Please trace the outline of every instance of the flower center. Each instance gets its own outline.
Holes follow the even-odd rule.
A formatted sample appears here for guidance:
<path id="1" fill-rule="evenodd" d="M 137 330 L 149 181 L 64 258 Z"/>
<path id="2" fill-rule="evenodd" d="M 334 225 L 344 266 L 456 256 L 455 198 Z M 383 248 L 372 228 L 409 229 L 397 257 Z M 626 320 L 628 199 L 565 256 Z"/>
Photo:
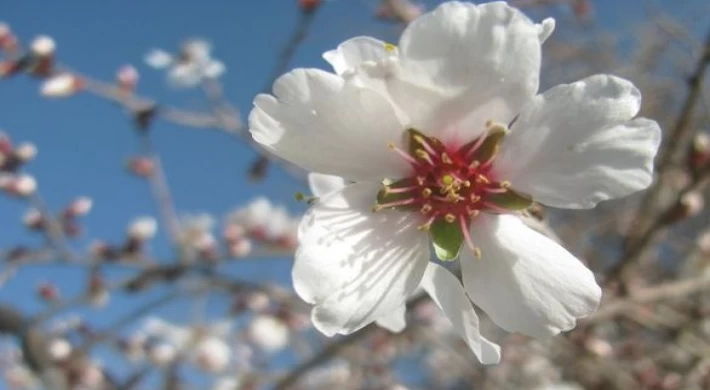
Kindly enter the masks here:
<path id="1" fill-rule="evenodd" d="M 455 247 L 455 258 L 464 239 L 478 257 L 481 251 L 474 245 L 469 232 L 469 226 L 472 220 L 482 212 L 499 213 L 508 213 L 524 209 L 532 205 L 532 200 L 528 195 L 512 190 L 508 181 L 496 179 L 492 169 L 500 143 L 508 132 L 507 127 L 489 122 L 486 134 L 458 148 L 450 147 L 434 137 L 429 137 L 414 129 L 407 130 L 405 134 L 409 145 L 407 151 L 398 148 L 392 143 L 389 147 L 410 163 L 412 170 L 411 177 L 393 181 L 387 181 L 377 195 L 377 201 L 372 211 L 391 209 L 403 211 L 417 211 L 425 217 L 425 222 L 418 227 L 422 230 L 429 231 L 436 246 L 443 233 L 445 241 L 450 241 L 449 246 Z"/>

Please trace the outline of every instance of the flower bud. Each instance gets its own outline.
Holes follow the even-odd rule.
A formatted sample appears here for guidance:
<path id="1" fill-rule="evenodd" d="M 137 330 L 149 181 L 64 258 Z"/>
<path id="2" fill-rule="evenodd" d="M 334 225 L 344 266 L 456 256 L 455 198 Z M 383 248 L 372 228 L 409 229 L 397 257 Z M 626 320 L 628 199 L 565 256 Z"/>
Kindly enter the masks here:
<path id="1" fill-rule="evenodd" d="M 32 208 L 25 213 L 23 217 L 23 223 L 27 228 L 31 230 L 40 231 L 45 228 L 46 222 L 40 211 L 36 209 Z"/>
<path id="2" fill-rule="evenodd" d="M 125 65 L 119 69 L 116 75 L 116 79 L 118 87 L 123 91 L 129 93 L 134 91 L 137 85 L 139 78 L 139 74 L 135 67 L 131 65 Z"/>
<path id="3" fill-rule="evenodd" d="M 196 347 L 196 362 L 199 368 L 206 372 L 215 373 L 223 371 L 227 366 L 231 357 L 231 351 L 224 341 L 214 337 L 210 337 L 200 342 Z"/>
<path id="4" fill-rule="evenodd" d="M 242 258 L 247 256 L 251 253 L 252 249 L 252 244 L 251 240 L 244 238 L 235 241 L 231 243 L 229 243 L 228 250 L 230 256 L 236 258 Z"/>
<path id="5" fill-rule="evenodd" d="M 697 133 L 693 139 L 688 156 L 688 165 L 691 170 L 696 172 L 710 163 L 710 136 L 706 133 Z"/>
<path id="6" fill-rule="evenodd" d="M 130 173 L 139 177 L 145 178 L 149 177 L 153 175 L 155 171 L 155 165 L 154 161 L 150 157 L 134 157 L 130 158 L 127 164 L 127 169 Z"/>
<path id="7" fill-rule="evenodd" d="M 92 198 L 82 196 L 77 198 L 70 203 L 64 211 L 64 215 L 69 218 L 79 217 L 87 214 L 91 211 L 93 204 Z"/>
<path id="8" fill-rule="evenodd" d="M 26 142 L 21 144 L 14 149 L 14 154 L 21 163 L 26 163 L 32 160 L 36 157 L 38 151 L 35 145 L 28 142 Z"/>
<path id="9" fill-rule="evenodd" d="M 45 81 L 42 86 L 40 92 L 42 96 L 52 98 L 59 98 L 72 96 L 84 87 L 84 83 L 82 79 L 72 74 L 64 73 L 52 77 Z"/>
<path id="10" fill-rule="evenodd" d="M 0 79 L 12 76 L 18 73 L 22 68 L 22 64 L 18 61 L 0 61 Z"/>
<path id="11" fill-rule="evenodd" d="M 142 242 L 147 241 L 151 239 L 155 236 L 157 229 L 157 224 L 156 220 L 152 217 L 141 217 L 134 220 L 128 229 L 127 235 L 131 238 Z"/>
<path id="12" fill-rule="evenodd" d="M 664 222 L 668 224 L 675 223 L 685 219 L 694 217 L 701 213 L 704 207 L 704 199 L 702 194 L 697 191 L 691 191 L 682 196 L 670 212 L 667 219 Z"/>
<path id="13" fill-rule="evenodd" d="M 120 341 L 119 345 L 121 350 L 129 361 L 133 362 L 137 362 L 141 360 L 145 357 L 146 347 L 146 337 L 139 333 L 138 333 Z"/>
<path id="14" fill-rule="evenodd" d="M 59 291 L 56 286 L 50 283 L 44 282 L 38 287 L 37 292 L 40 298 L 48 302 L 50 302 L 58 300 L 60 296 Z"/>
<path id="15" fill-rule="evenodd" d="M 275 352 L 284 348 L 289 342 L 289 332 L 288 328 L 284 322 L 274 316 L 262 314 L 255 317 L 250 324 L 247 332 L 249 340 L 255 345 L 267 352 Z"/>
<path id="16" fill-rule="evenodd" d="M 24 174 L 19 176 L 9 177 L 4 177 L 0 182 L 0 188 L 2 188 L 10 195 L 17 197 L 28 197 L 34 194 L 37 188 L 37 183 L 33 176 Z"/>
<path id="17" fill-rule="evenodd" d="M 0 42 L 4 39 L 13 34 L 12 33 L 10 26 L 6 23 L 4 22 L 0 22 Z"/>
<path id="18" fill-rule="evenodd" d="M 12 154 L 13 150 L 12 142 L 11 141 L 7 134 L 0 132 L 0 154 L 2 154 L 7 155 Z"/>
<path id="19" fill-rule="evenodd" d="M 415 4 L 410 0 L 381 0 L 380 8 L 377 11 L 376 16 L 381 19 L 399 23 L 408 24 L 418 17 L 423 13 L 424 9 L 422 6 Z"/>
<path id="20" fill-rule="evenodd" d="M 30 51 L 34 56 L 43 57 L 51 57 L 56 50 L 56 45 L 55 41 L 51 37 L 44 35 L 35 38 L 32 42 L 30 46 Z"/>
<path id="21" fill-rule="evenodd" d="M 104 279 L 100 274 L 95 273 L 89 277 L 88 289 L 89 301 L 92 306 L 97 307 L 103 307 L 108 303 L 109 295 Z"/>
<path id="22" fill-rule="evenodd" d="M 65 360 L 69 357 L 73 349 L 70 343 L 66 340 L 62 338 L 57 338 L 50 341 L 48 347 L 48 352 L 51 359 L 56 362 Z"/>
<path id="23" fill-rule="evenodd" d="M 223 238 L 230 244 L 235 242 L 241 239 L 243 239 L 246 234 L 246 229 L 242 226 L 234 223 L 230 223 L 225 226 L 223 233 Z"/>
<path id="24" fill-rule="evenodd" d="M 266 310 L 270 305 L 270 300 L 268 295 L 262 292 L 256 292 L 249 294 L 246 298 L 246 306 L 251 310 L 257 312 L 262 312 Z"/>
<path id="25" fill-rule="evenodd" d="M 118 250 L 106 242 L 102 241 L 94 241 L 90 246 L 89 252 L 94 259 L 105 260 L 114 260 L 118 258 Z"/>
<path id="26" fill-rule="evenodd" d="M 299 6 L 304 13 L 310 13 L 316 10 L 321 4 L 322 0 L 299 0 Z"/>
<path id="27" fill-rule="evenodd" d="M 167 366 L 173 362 L 177 356 L 177 351 L 175 347 L 167 343 L 162 342 L 153 345 L 148 348 L 148 357 L 150 361 L 154 364 L 159 367 L 163 367 Z"/>

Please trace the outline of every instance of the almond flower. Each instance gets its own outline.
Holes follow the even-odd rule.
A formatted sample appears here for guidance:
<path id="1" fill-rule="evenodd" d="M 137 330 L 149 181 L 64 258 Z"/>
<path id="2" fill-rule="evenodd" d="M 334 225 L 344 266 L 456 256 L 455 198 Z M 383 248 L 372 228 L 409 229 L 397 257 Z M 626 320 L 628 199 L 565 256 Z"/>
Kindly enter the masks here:
<path id="1" fill-rule="evenodd" d="M 483 363 L 499 361 L 499 348 L 479 334 L 478 319 L 469 298 L 504 329 L 542 338 L 573 328 L 577 320 L 594 312 L 602 295 L 592 273 L 578 259 L 554 241 L 527 227 L 517 216 L 535 202 L 558 208 L 586 209 L 608 199 L 626 196 L 645 188 L 652 182 L 652 163 L 661 137 L 657 122 L 635 117 L 640 108 L 641 94 L 630 82 L 610 75 L 597 75 L 538 94 L 542 44 L 555 27 L 552 18 L 537 24 L 502 1 L 477 5 L 450 1 L 415 20 L 404 31 L 398 46 L 365 37 L 353 38 L 324 55 L 337 74 L 314 69 L 297 69 L 276 80 L 273 95 L 259 94 L 249 120 L 252 138 L 276 155 L 311 171 L 344 177 L 350 184 L 315 201 L 299 225 L 299 244 L 292 276 L 297 294 L 315 306 L 312 312 L 313 325 L 326 335 L 349 334 L 399 309 L 420 285 L 433 298 Z M 442 265 L 430 261 L 431 249 L 440 260 L 460 262 L 462 283 Z"/>

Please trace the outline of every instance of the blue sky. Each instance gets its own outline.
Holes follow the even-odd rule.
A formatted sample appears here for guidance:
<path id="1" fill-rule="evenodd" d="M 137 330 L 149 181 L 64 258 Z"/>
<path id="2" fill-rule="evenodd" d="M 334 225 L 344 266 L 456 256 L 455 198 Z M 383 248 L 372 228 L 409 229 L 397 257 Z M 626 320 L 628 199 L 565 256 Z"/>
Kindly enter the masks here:
<path id="1" fill-rule="evenodd" d="M 9 23 L 21 38 L 28 40 L 39 34 L 49 34 L 57 40 L 59 60 L 91 76 L 108 80 L 121 65 L 132 62 L 141 72 L 139 92 L 163 103 L 198 110 L 207 108 L 197 91 L 174 90 L 165 85 L 163 73 L 147 68 L 140 60 L 150 48 L 174 49 L 186 37 L 202 37 L 214 43 L 216 56 L 227 64 L 228 70 L 223 79 L 226 96 L 246 114 L 253 98 L 263 87 L 275 63 L 276 56 L 298 21 L 297 0 L 217 1 L 160 0 L 120 2 L 81 0 L 51 2 L 35 0 L 1 0 L 0 19 Z M 136 215 L 157 215 L 147 185 L 123 172 L 124 161 L 139 150 L 130 122 L 122 110 L 102 100 L 82 95 L 66 100 L 51 101 L 38 97 L 38 85 L 31 80 L 19 78 L 0 82 L 0 127 L 16 141 L 33 141 L 39 148 L 39 157 L 27 168 L 38 178 L 41 192 L 53 209 L 58 210 L 75 196 L 86 195 L 96 200 L 94 210 L 85 220 L 88 238 L 120 240 L 126 224 Z M 182 212 L 206 211 L 218 216 L 261 193 L 297 212 L 304 208 L 292 199 L 295 192 L 305 190 L 303 184 L 274 169 L 263 183 L 245 181 L 245 170 L 256 154 L 238 140 L 220 132 L 183 128 L 158 121 L 152 131 L 156 146 L 162 157 L 178 209 Z M 375 21 L 371 16 L 377 5 L 377 0 L 331 0 L 318 15 L 309 36 L 293 60 L 292 67 L 326 67 L 320 54 L 354 35 L 369 35 L 396 42 L 400 27 Z M 628 33 L 646 16 L 641 5 L 648 4 L 660 13 L 671 12 L 685 16 L 707 9 L 702 0 L 673 1 L 597 0 L 597 23 L 622 34 Z M 62 280 L 67 295 L 81 290 L 78 270 L 53 267 L 28 267 L 0 291 L 0 301 L 10 301 L 34 311 L 39 307 L 30 290 L 39 282 L 50 278 Z M 25 233 L 19 221 L 25 209 L 19 201 L 0 199 L 0 250 L 16 243 L 35 244 L 40 240 Z M 241 265 L 235 272 L 244 277 L 288 281 L 290 263 L 283 261 L 255 261 Z M 165 241 L 159 238 L 154 245 L 155 253 L 169 255 Z M 567 23 L 573 18 L 563 9 L 555 11 L 561 23 Z M 89 319 L 100 324 L 111 317 L 89 314 Z M 178 319 L 190 313 L 174 308 L 169 314 Z M 120 312 L 131 306 L 119 301 L 114 307 Z M 87 247 L 89 239 L 77 242 L 79 248 Z M 422 1 L 430 7 L 440 1 Z"/>

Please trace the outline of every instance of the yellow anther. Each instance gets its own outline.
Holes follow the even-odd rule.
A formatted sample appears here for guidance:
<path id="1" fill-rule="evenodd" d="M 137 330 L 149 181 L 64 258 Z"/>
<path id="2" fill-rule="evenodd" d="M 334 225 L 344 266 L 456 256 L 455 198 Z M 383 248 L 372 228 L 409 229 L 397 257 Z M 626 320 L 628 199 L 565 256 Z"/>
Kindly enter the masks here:
<path id="1" fill-rule="evenodd" d="M 421 195 L 423 196 L 421 197 L 427 198 L 431 196 L 432 194 L 432 190 L 430 188 L 427 188 L 423 189 Z"/>
<path id="2" fill-rule="evenodd" d="M 388 142 L 388 148 L 391 150 L 395 150 L 397 147 L 394 143 L 390 142 L 389 144 Z"/>
<path id="3" fill-rule="evenodd" d="M 480 184 L 483 183 L 488 184 L 491 182 L 483 175 L 479 175 L 481 174 L 477 175 L 476 182 Z"/>
<path id="4" fill-rule="evenodd" d="M 391 193 L 391 187 L 387 185 L 383 186 L 383 189 L 384 195 L 387 195 Z"/>
<path id="5" fill-rule="evenodd" d="M 474 169 L 479 167 L 481 164 L 478 160 L 474 160 L 470 165 L 470 168 Z"/>
<path id="6" fill-rule="evenodd" d="M 472 203 L 476 203 L 476 202 L 480 201 L 481 197 L 475 194 L 471 194 L 470 196 L 470 200 Z"/>
<path id="7" fill-rule="evenodd" d="M 422 145 L 426 144 L 426 140 L 420 135 L 416 134 L 411 137 L 415 140 L 415 141 Z"/>
<path id="8" fill-rule="evenodd" d="M 384 46 L 385 50 L 389 52 L 395 51 L 397 48 L 397 46 L 393 44 L 389 43 L 385 43 Z"/>
<path id="9" fill-rule="evenodd" d="M 421 176 L 417 176 L 416 181 L 417 179 L 417 183 L 421 186 L 424 185 L 426 178 L 427 177 Z"/>
<path id="10" fill-rule="evenodd" d="M 476 209 L 470 210 L 471 209 L 467 209 L 469 217 L 471 218 L 475 218 L 476 217 L 480 214 L 480 210 Z"/>
<path id="11" fill-rule="evenodd" d="M 468 180 L 466 180 L 463 182 L 461 183 L 465 186 L 463 187 L 469 187 L 471 186 L 471 182 Z"/>
<path id="12" fill-rule="evenodd" d="M 456 221 L 456 216 L 453 214 L 449 213 L 444 216 L 444 220 L 448 223 L 452 223 Z"/>
<path id="13" fill-rule="evenodd" d="M 450 175 L 443 175 L 441 179 L 443 184 L 446 186 L 449 186 L 453 184 L 454 182 L 454 177 Z"/>
<path id="14" fill-rule="evenodd" d="M 499 183 L 499 186 L 504 189 L 507 189 L 511 187 L 511 182 L 506 180 Z"/>
<path id="15" fill-rule="evenodd" d="M 425 214 L 427 214 L 432 211 L 433 207 L 429 204 L 425 204 L 421 207 L 420 212 L 420 213 Z"/>
<path id="16" fill-rule="evenodd" d="M 480 260 L 482 257 L 482 252 L 480 248 L 479 247 L 475 247 L 474 249 L 473 247 L 473 253 L 476 258 Z"/>
<path id="17" fill-rule="evenodd" d="M 443 163 L 446 164 L 453 164 L 453 162 L 451 158 L 446 153 L 442 153 L 441 158 Z"/>

